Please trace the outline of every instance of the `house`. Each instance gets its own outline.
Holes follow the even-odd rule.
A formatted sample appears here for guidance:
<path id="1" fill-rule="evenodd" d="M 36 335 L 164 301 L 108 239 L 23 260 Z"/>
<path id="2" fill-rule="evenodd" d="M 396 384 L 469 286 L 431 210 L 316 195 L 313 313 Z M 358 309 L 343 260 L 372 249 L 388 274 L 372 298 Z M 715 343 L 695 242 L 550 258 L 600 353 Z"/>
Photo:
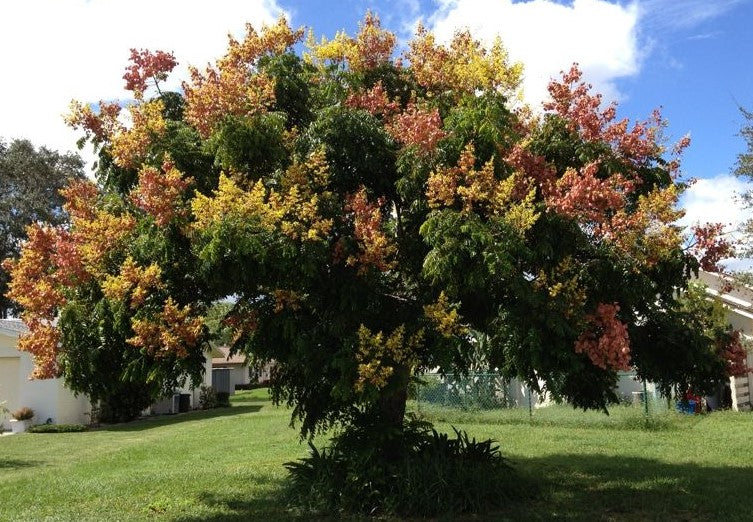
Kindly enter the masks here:
<path id="1" fill-rule="evenodd" d="M 245 354 L 236 353 L 230 356 L 230 348 L 226 346 L 220 346 L 212 350 L 212 369 L 217 385 L 224 382 L 227 389 L 217 391 L 227 391 L 231 394 L 233 394 L 237 385 L 246 385 L 251 383 L 251 377 Z"/>
<path id="2" fill-rule="evenodd" d="M 17 345 L 19 336 L 26 332 L 28 328 L 18 319 L 0 319 L 0 402 L 6 402 L 6 406 L 11 412 L 25 406 L 35 411 L 34 423 L 44 423 L 48 421 L 58 424 L 68 423 L 83 424 L 90 422 L 91 404 L 87 397 L 82 394 L 77 396 L 66 387 L 62 378 L 37 380 L 28 378 L 34 369 L 33 360 L 29 354 L 18 350 Z M 194 388 L 188 380 L 181 388 L 175 390 L 174 395 L 156 403 L 143 413 L 176 413 L 181 410 L 180 394 L 189 401 L 182 404 L 186 409 L 199 407 L 200 397 L 200 387 Z M 207 356 L 202 386 L 212 386 L 212 366 L 211 357 Z M 0 429 L 10 429 L 9 419 L 0 417 Z"/>
<path id="3" fill-rule="evenodd" d="M 143 415 L 158 414 L 172 414 L 200 408 L 201 387 L 211 387 L 213 383 L 213 376 L 212 359 L 209 352 L 205 352 L 205 356 L 204 374 L 201 382 L 198 386 L 194 387 L 189 379 L 181 387 L 173 390 L 173 394 L 166 397 L 161 400 L 156 402 L 142 412 Z"/>
<path id="4" fill-rule="evenodd" d="M 83 395 L 77 396 L 65 386 L 62 378 L 39 380 L 30 380 L 28 376 L 32 373 L 34 365 L 30 355 L 17 349 L 18 337 L 28 330 L 21 321 L 12 319 L 0 319 L 0 402 L 6 401 L 6 406 L 11 412 L 23 407 L 30 407 L 35 412 L 34 423 L 44 423 L 49 419 L 55 423 L 88 423 L 91 409 L 90 401 Z M 0 418 L 1 429 L 10 429 L 9 418 Z"/>
<path id="5" fill-rule="evenodd" d="M 727 311 L 727 320 L 734 329 L 741 331 L 744 345 L 750 346 L 753 339 L 753 288 L 738 284 L 734 284 L 727 278 L 718 274 L 701 271 L 698 279 L 707 286 L 707 293 L 712 296 L 720 298 Z M 730 377 L 730 383 L 732 406 L 734 410 L 750 411 L 753 406 L 753 401 L 751 401 L 750 386 L 753 381 L 753 373 L 740 377 Z M 753 353 L 749 348 L 747 362 L 747 366 L 753 369 Z"/>
<path id="6" fill-rule="evenodd" d="M 735 283 L 726 277 L 715 273 L 700 271 L 698 277 L 698 281 L 707 286 L 706 291 L 709 297 L 719 298 L 727 311 L 727 320 L 732 328 L 741 331 L 744 345 L 751 346 L 753 339 L 753 288 Z M 753 381 L 753 373 L 749 373 L 745 376 L 739 377 L 730 377 L 730 389 L 732 409 L 740 411 L 750 411 L 753 406 L 750 393 L 750 385 Z M 644 383 L 636 378 L 635 372 L 621 372 L 618 382 L 617 394 L 628 400 L 642 397 Z M 649 382 L 646 386 L 646 390 L 649 396 L 659 397 L 654 384 Z M 753 368 L 753 353 L 749 349 L 747 362 L 748 368 Z"/>

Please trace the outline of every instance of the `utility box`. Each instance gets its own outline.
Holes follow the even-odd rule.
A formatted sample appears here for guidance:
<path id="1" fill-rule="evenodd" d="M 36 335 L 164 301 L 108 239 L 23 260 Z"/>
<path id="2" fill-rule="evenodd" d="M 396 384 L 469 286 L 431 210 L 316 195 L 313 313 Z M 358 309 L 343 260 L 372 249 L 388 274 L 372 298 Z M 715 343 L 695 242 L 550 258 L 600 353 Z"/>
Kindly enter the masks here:
<path id="1" fill-rule="evenodd" d="M 153 404 L 151 408 L 153 414 L 174 414 L 180 412 L 180 394 L 174 394 L 165 398 L 160 401 Z"/>

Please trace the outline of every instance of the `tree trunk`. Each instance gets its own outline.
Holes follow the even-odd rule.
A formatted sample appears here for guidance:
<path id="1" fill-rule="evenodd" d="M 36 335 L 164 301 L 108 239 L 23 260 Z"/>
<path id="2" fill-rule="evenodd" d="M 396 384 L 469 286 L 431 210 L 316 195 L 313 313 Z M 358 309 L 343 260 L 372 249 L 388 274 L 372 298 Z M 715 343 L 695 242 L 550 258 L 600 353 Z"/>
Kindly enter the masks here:
<path id="1" fill-rule="evenodd" d="M 379 411 L 378 415 L 381 423 L 388 426 L 401 427 L 405 416 L 407 396 L 407 381 L 405 384 L 401 383 L 399 388 L 388 395 L 380 397 L 378 404 Z"/>
<path id="2" fill-rule="evenodd" d="M 377 411 L 378 421 L 387 436 L 381 449 L 383 459 L 387 461 L 394 461 L 404 457 L 403 428 L 408 393 L 409 369 L 398 368 L 393 375 L 394 380 L 389 387 L 389 392 L 382 395 L 379 399 L 377 405 Z"/>

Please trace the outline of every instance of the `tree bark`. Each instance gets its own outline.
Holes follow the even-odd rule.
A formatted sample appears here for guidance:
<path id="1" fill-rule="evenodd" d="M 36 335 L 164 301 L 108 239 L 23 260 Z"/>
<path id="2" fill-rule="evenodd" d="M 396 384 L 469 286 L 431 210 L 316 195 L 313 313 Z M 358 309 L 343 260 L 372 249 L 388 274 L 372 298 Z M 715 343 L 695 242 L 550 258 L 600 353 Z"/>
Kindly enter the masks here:
<path id="1" fill-rule="evenodd" d="M 378 401 L 377 406 L 378 423 L 385 429 L 384 433 L 388 434 L 381 449 L 383 459 L 387 461 L 394 461 L 404 457 L 403 430 L 408 392 L 409 376 L 409 369 L 399 368 L 393 375 L 394 380 L 387 393 L 383 394 Z"/>

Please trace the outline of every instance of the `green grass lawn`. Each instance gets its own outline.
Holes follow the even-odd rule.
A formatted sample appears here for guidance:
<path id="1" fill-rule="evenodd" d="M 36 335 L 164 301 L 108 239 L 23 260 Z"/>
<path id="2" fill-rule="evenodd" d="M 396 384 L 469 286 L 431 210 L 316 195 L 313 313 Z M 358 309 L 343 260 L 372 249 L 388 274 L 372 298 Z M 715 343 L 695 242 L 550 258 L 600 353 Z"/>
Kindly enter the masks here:
<path id="1" fill-rule="evenodd" d="M 297 431 L 289 428 L 289 411 L 271 406 L 263 389 L 234 395 L 232 408 L 145 420 L 84 433 L 56 434 L 25 434 L 0 438 L 0 520 L 295 520 L 278 495 L 285 473 L 282 463 L 306 454 L 307 446 L 298 443 Z M 615 408 L 609 418 L 597 412 L 584 413 L 557 406 L 536 411 L 531 419 L 526 409 L 473 413 L 436 409 L 421 409 L 442 431 L 456 425 L 478 438 L 496 438 L 525 481 L 532 484 L 531 496 L 513 504 L 503 512 L 473 519 L 504 520 L 753 520 L 753 414 L 725 412 L 698 417 L 676 415 L 671 412 L 656 413 L 648 430 L 639 408 Z"/>

